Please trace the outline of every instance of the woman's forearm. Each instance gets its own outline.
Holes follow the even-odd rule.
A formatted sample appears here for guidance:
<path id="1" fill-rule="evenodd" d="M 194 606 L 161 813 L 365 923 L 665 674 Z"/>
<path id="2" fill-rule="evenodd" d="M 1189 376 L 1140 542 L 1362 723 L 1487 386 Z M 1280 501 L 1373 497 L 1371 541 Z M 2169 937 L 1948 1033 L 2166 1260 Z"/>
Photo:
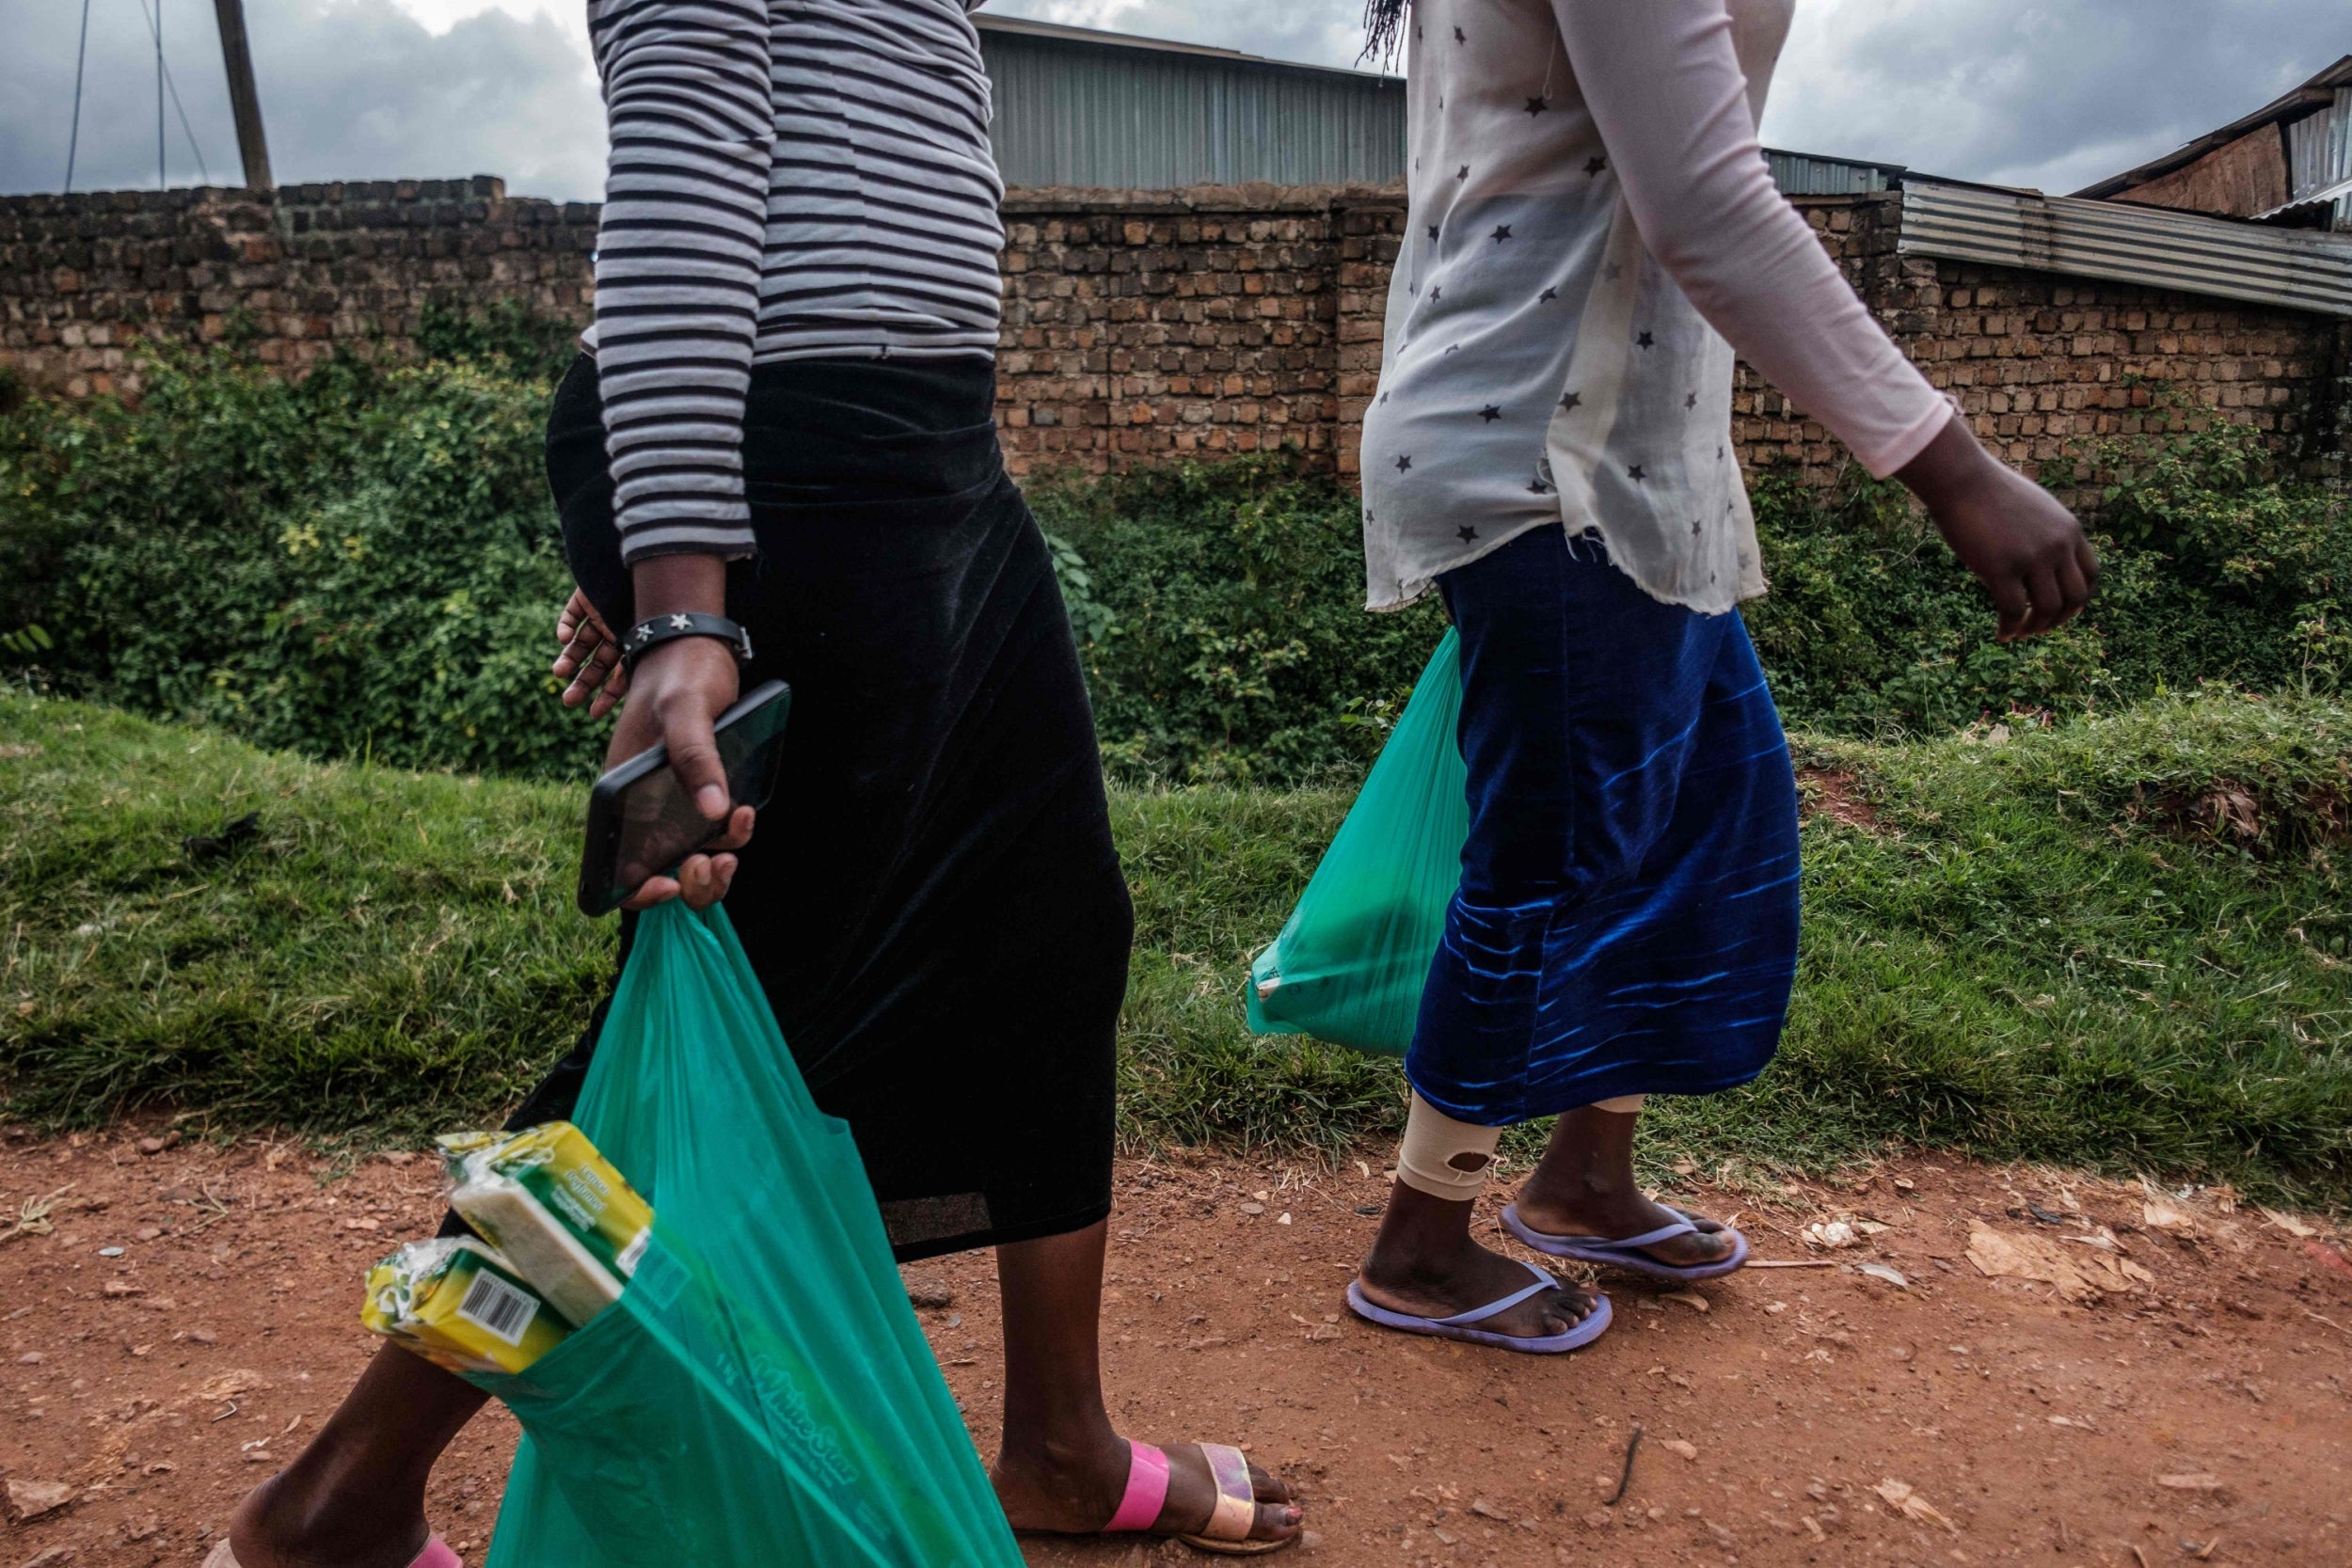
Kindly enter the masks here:
<path id="1" fill-rule="evenodd" d="M 1645 246 L 1696 309 L 1760 372 L 1831 429 L 1874 474 L 1883 477 L 1914 459 L 1946 423 L 1946 404 L 1885 334 L 1771 179 L 1756 139 L 1750 94 L 1724 0 L 1552 0 L 1568 55 Z"/>
<path id="2" fill-rule="evenodd" d="M 635 597 L 633 613 L 638 621 L 674 612 L 725 613 L 725 559 L 716 554 L 670 554 L 640 559 L 630 567 Z"/>

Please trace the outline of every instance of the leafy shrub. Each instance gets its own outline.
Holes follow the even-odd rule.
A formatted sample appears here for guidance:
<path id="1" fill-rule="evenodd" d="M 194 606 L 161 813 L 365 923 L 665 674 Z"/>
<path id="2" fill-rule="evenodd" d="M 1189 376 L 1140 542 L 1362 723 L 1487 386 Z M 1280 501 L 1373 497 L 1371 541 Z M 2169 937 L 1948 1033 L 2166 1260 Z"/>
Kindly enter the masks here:
<path id="1" fill-rule="evenodd" d="M 1107 626 L 1076 616 L 1105 758 L 1116 773 L 1179 780 L 1289 783 L 1359 769 L 1375 753 L 1443 628 L 1434 599 L 1407 611 L 1375 617 L 1364 613 L 1359 510 L 1353 495 L 1282 454 L 1150 468 L 1104 479 L 1057 479 L 1036 487 L 1031 498 L 1043 524 L 1084 565 L 1083 605 L 1106 613 Z"/>
<path id="2" fill-rule="evenodd" d="M 2106 574 L 2090 620 L 2102 638 L 2105 668 L 2118 693 L 2128 699 L 2204 680 L 2221 680 L 2256 689 L 2339 691 L 2352 676 L 2352 513 L 2343 490 L 2284 481 L 2256 433 L 2240 425 L 2217 425 L 2138 449 L 2111 442 L 2094 451 L 2074 477 L 2103 483 L 2100 520 L 2115 566 Z"/>
<path id="3" fill-rule="evenodd" d="M 1770 475 L 1753 487 L 1772 594 L 1747 608 L 1750 626 L 1786 716 L 1804 727 L 1851 735 L 1935 734 L 2019 707 L 2069 715 L 2217 680 L 2259 689 L 2339 690 L 2352 671 L 2352 515 L 2340 492 L 2281 477 L 2254 430 L 2218 422 L 2168 436 L 2097 445 L 2049 477 L 2054 483 L 2099 489 L 2094 532 L 2104 569 L 2098 596 L 2076 622 L 2053 636 L 2007 646 L 1994 642 L 1989 602 L 1898 485 L 1859 481 L 1828 501 Z"/>
<path id="4" fill-rule="evenodd" d="M 402 369 L 335 360 L 289 384 L 225 352 L 157 354 L 139 404 L 29 402 L 0 418 L 0 661 L 68 693 L 216 723 L 264 745 L 415 765 L 576 778 L 599 755 L 601 729 L 553 703 L 546 627 L 568 582 L 541 472 L 540 432 L 552 372 L 571 355 L 567 330 L 492 310 L 433 313 L 420 341 L 435 359 Z M 1848 736 L 1942 733 L 2019 708 L 2061 718 L 2217 679 L 2261 690 L 2338 691 L 2352 670 L 2352 521 L 2341 494 L 2280 477 L 2251 431 L 2221 425 L 2084 454 L 2068 482 L 2098 487 L 2105 583 L 2090 611 L 2058 636 L 1996 645 L 1989 606 L 1898 486 L 1860 482 L 1827 499 L 1768 474 L 1754 486 L 1772 592 L 1746 613 L 1790 723 Z M 1031 490 L 1083 650 L 1107 765 L 1126 779 L 1291 784 L 1352 775 L 1375 752 L 1443 625 L 1434 600 L 1392 616 L 1363 614 L 1359 507 L 1345 488 L 1280 454 L 1038 483 Z"/>
<path id="5" fill-rule="evenodd" d="M 32 404 L 0 424 L 0 554 L 9 630 L 39 628 L 54 646 L 0 655 L 40 666 L 56 687 L 149 712 L 204 719 L 267 746 L 481 770 L 576 776 L 601 753 L 599 732 L 552 701 L 548 626 L 569 584 L 539 459 L 546 382 L 516 379 L 503 357 L 391 370 L 333 360 L 299 382 L 284 382 L 224 356 L 162 351 L 150 359 L 140 404 Z"/>
<path id="6" fill-rule="evenodd" d="M 558 380 L 579 354 L 578 328 L 568 322 L 534 314 L 515 300 L 503 300 L 480 309 L 466 309 L 442 301 L 428 301 L 422 310 L 415 338 L 419 357 L 425 361 L 469 361 L 499 368 L 522 379 Z"/>

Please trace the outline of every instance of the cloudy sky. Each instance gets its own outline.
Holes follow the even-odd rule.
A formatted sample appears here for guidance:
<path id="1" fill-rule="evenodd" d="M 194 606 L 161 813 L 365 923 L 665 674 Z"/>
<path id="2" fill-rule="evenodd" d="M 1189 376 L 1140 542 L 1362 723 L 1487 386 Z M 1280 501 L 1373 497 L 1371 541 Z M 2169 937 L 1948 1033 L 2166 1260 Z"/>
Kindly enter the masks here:
<path id="1" fill-rule="evenodd" d="M 2352 49 L 2352 17 L 2341 0 L 1804 0 L 1763 135 L 1774 146 L 1911 165 L 1931 172 L 2065 191 L 2139 162 L 2251 109 Z M 603 126 L 585 51 L 581 7 L 537 0 L 246 0 L 273 159 L 279 181 L 501 173 L 516 193 L 591 199 L 599 185 Z M 177 103 L 167 96 L 164 161 L 170 183 L 235 183 L 238 166 L 211 7 L 202 0 L 87 0 L 87 41 L 73 189 L 153 187 L 157 173 L 154 27 L 159 24 Z M 1360 42 L 1358 0 L 996 0 L 994 10 L 1342 66 L 1352 62 Z M 66 177 L 76 55 L 86 0 L 0 0 L 0 191 L 59 190 Z"/>

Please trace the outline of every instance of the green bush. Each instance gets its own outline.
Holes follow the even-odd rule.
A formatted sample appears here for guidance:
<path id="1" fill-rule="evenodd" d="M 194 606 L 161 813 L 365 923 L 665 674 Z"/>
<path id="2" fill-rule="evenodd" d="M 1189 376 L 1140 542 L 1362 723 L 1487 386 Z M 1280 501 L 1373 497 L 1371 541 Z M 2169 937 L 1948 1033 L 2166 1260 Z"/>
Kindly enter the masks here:
<path id="1" fill-rule="evenodd" d="M 1059 479 L 1036 487 L 1031 499 L 1047 531 L 1081 560 L 1084 583 L 1063 585 L 1091 633 L 1081 641 L 1106 762 L 1116 773 L 1192 782 L 1296 782 L 1359 771 L 1375 752 L 1443 628 L 1434 599 L 1402 614 L 1365 614 L 1359 503 L 1350 493 L 1282 454 L 1150 468 L 1100 480 Z"/>
<path id="2" fill-rule="evenodd" d="M 579 354 L 579 329 L 571 323 L 532 314 L 517 302 L 506 299 L 477 309 L 461 309 L 444 302 L 429 301 L 421 311 L 415 341 L 418 356 L 424 361 L 468 361 L 494 365 L 521 379 L 559 380 Z"/>
<path id="3" fill-rule="evenodd" d="M 578 777 L 599 755 L 601 729 L 549 701 L 548 623 L 569 584 L 541 473 L 540 435 L 551 373 L 572 352 L 564 332 L 512 312 L 438 313 L 420 338 L 428 361 L 402 369 L 335 360 L 289 385 L 225 352 L 154 356 L 138 404 L 28 402 L 0 418 L 0 662 L 65 693 L 216 723 L 274 748 L 544 777 Z M 2000 646 L 1984 598 L 1897 486 L 1860 483 L 1829 499 L 1768 474 L 1754 487 L 1772 593 L 1746 611 L 1789 722 L 1847 736 L 1940 734 L 2017 709 L 2071 717 L 2217 678 L 2255 689 L 2336 691 L 2352 665 L 2352 519 L 2340 494 L 2280 477 L 2251 431 L 2219 426 L 2084 453 L 2076 476 L 2099 494 L 2104 592 L 2081 621 L 2055 637 Z M 1343 486 L 1278 453 L 1104 478 L 1049 477 L 1031 487 L 1081 642 L 1107 766 L 1122 779 L 1293 784 L 1352 777 L 1374 753 L 1443 625 L 1434 599 L 1396 615 L 1364 615 L 1358 504 Z"/>
<path id="4" fill-rule="evenodd" d="M 2080 619 L 2055 635 L 2016 644 L 1996 644 L 1988 601 L 1899 485 L 1858 481 L 1828 501 L 1781 477 L 1767 476 L 1753 487 L 1772 593 L 1745 611 L 1776 694 L 1790 723 L 1846 735 L 1938 734 L 2018 708 L 2074 715 L 2217 679 L 2261 690 L 2338 691 L 2352 670 L 2352 516 L 2342 491 L 2284 478 L 2252 429 L 2216 423 L 2163 436 L 2098 445 L 2049 476 L 2052 483 L 2098 494 L 2093 528 L 2104 568 L 2099 594 Z"/>
<path id="5" fill-rule="evenodd" d="M 539 456 L 547 382 L 516 379 L 504 356 L 391 369 L 335 359 L 295 383 L 224 356 L 162 352 L 150 357 L 140 403 L 32 404 L 0 424 L 0 559 L 8 627 L 28 641 L 0 656 L 39 666 L 56 688 L 151 713 L 202 719 L 262 744 L 322 755 L 372 755 L 399 765 L 575 776 L 601 755 L 600 731 L 554 703 L 549 626 L 569 583 Z"/>

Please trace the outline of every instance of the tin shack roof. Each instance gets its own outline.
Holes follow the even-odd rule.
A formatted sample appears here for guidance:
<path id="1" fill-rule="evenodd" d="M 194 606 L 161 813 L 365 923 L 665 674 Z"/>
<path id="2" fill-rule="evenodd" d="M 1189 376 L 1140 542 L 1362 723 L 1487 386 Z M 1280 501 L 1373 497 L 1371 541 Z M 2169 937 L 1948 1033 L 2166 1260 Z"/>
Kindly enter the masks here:
<path id="1" fill-rule="evenodd" d="M 2352 193 L 2352 55 L 2347 55 L 2265 106 L 2146 163 L 2076 191 L 2079 198 L 2321 227 L 2345 219 L 2344 197 Z"/>

